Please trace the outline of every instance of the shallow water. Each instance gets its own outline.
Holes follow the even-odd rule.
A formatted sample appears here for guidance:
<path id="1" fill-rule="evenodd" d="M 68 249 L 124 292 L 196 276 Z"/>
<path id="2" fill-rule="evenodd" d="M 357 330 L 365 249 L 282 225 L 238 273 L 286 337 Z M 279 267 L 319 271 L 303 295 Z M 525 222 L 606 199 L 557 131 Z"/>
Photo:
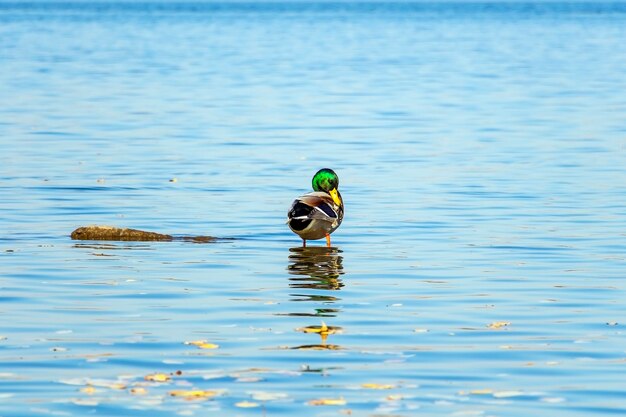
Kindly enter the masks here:
<path id="1" fill-rule="evenodd" d="M 0 416 L 88 415 L 371 416 L 529 416 L 624 415 L 626 359 L 624 270 L 626 246 L 626 95 L 626 7 L 620 3 L 536 4 L 373 4 L 145 3 L 121 4 L 0 2 L 0 320 Z M 305 249 L 284 223 L 292 198 L 309 190 L 312 173 L 325 165 L 339 174 L 347 215 L 328 250 L 320 240 Z M 75 242 L 68 238 L 74 228 L 90 224 L 108 224 L 174 234 L 194 234 L 236 238 L 211 244 Z M 212 398 L 188 399 L 170 396 L 174 390 L 215 390 Z M 332 330 L 326 338 L 303 330 L 324 324 Z M 165 383 L 144 381 L 155 372 L 171 376 Z M 318 407 L 308 402 L 320 399 L 344 400 Z M 205 348 L 185 343 L 203 340 Z"/>

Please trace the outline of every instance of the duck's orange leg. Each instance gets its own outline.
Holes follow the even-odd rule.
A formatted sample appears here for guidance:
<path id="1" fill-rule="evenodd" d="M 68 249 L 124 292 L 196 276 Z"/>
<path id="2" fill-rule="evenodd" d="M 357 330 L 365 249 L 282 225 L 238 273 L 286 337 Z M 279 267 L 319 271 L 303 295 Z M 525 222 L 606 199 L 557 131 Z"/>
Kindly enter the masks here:
<path id="1" fill-rule="evenodd" d="M 306 248 L 306 241 L 307 240 L 303 239 L 303 246 L 301 247 Z"/>
<path id="2" fill-rule="evenodd" d="M 327 247 L 331 247 L 331 243 L 330 236 L 329 234 L 326 234 L 326 237 Z"/>

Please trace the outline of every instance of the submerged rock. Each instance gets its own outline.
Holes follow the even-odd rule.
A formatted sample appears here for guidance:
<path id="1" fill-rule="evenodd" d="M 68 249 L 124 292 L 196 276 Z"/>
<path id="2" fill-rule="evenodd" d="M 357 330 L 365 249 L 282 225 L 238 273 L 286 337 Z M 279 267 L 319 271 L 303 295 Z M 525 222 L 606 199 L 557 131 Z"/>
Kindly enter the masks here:
<path id="1" fill-rule="evenodd" d="M 79 227 L 71 233 L 71 238 L 74 240 L 101 240 L 124 241 L 171 241 L 175 239 L 170 235 L 127 228 L 120 228 L 109 226 L 95 225 L 91 226 Z"/>
<path id="2" fill-rule="evenodd" d="M 211 236 L 175 236 L 140 230 L 127 228 L 120 228 L 111 226 L 99 225 L 94 225 L 76 228 L 70 235 L 73 240 L 95 240 L 118 241 L 168 241 L 181 240 L 202 243 L 208 243 L 216 240 L 216 238 Z"/>

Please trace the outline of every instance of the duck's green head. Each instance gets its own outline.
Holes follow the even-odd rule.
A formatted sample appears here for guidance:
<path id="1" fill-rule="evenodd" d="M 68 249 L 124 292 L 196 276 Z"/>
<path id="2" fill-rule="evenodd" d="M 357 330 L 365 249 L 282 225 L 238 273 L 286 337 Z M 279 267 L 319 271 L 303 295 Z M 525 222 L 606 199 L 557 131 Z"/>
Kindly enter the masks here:
<path id="1" fill-rule="evenodd" d="M 338 193 L 339 179 L 336 173 L 332 169 L 324 168 L 318 171 L 314 176 L 312 180 L 312 186 L 315 191 L 321 191 L 326 192 L 331 195 L 334 202 L 339 206 L 341 206 L 341 200 Z"/>

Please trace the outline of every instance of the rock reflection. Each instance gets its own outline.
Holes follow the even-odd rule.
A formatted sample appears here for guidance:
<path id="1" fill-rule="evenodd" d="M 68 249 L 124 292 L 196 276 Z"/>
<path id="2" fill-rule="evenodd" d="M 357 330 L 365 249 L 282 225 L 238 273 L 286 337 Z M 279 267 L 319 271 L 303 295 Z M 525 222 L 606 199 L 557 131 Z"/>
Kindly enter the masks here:
<path id="1" fill-rule="evenodd" d="M 116 243 L 77 243 L 71 246 L 74 248 L 81 249 L 113 250 L 142 250 L 153 249 L 149 244 L 142 243 L 138 244 Z"/>

